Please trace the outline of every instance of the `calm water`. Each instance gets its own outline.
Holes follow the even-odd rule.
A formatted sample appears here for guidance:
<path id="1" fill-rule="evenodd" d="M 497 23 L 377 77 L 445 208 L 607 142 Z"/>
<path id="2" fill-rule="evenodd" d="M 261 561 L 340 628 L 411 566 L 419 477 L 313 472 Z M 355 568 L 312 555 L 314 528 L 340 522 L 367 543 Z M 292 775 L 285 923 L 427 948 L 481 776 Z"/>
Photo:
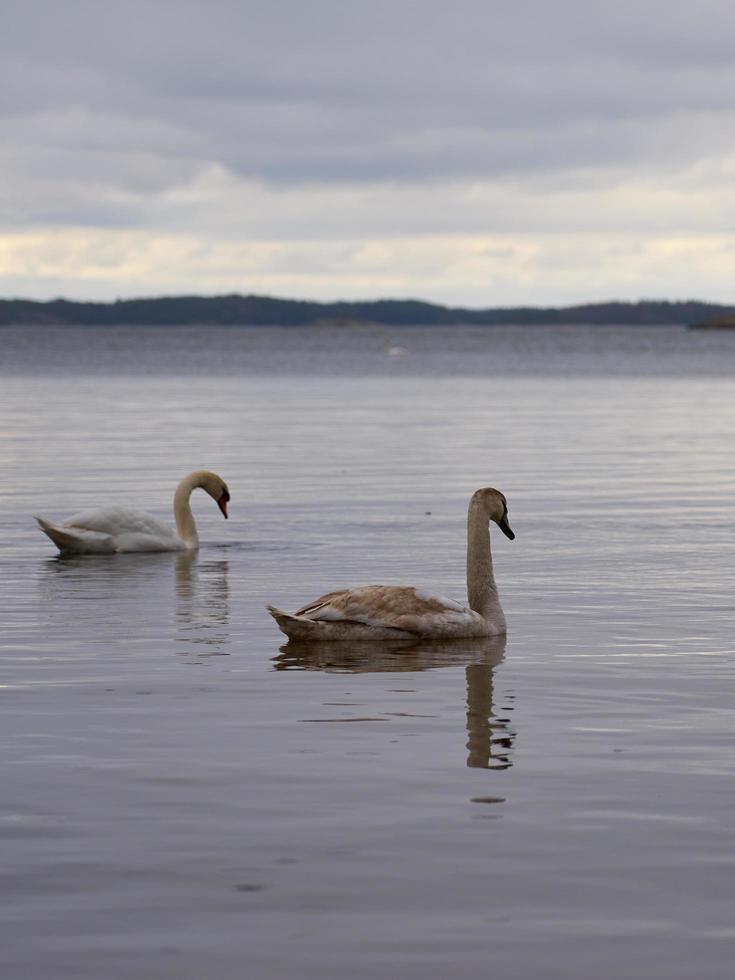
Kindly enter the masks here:
<path id="1" fill-rule="evenodd" d="M 14 980 L 177 980 L 501 977 L 505 980 L 729 979 L 735 950 L 735 840 L 733 764 L 733 596 L 735 592 L 735 336 L 659 329 L 126 329 L 35 329 L 0 330 L 1 722 L 2 976 Z M 506 492 L 516 541 L 493 535 L 496 572 L 509 624 L 507 644 L 288 652 L 264 607 L 269 601 L 288 609 L 333 587 L 379 581 L 419 584 L 462 598 L 466 502 L 474 488 L 491 483 Z M 79 508 L 128 500 L 167 518 L 178 478 L 201 465 L 222 473 L 232 489 L 231 520 L 225 523 L 206 495 L 193 500 L 203 545 L 197 558 L 169 555 L 58 560 L 31 515 L 63 518 Z"/>

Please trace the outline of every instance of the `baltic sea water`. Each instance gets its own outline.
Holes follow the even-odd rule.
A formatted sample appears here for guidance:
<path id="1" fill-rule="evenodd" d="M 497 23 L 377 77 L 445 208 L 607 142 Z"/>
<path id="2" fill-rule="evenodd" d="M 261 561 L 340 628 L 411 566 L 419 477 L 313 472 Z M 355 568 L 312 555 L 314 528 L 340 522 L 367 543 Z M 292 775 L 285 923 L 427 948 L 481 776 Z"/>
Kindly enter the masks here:
<path id="1" fill-rule="evenodd" d="M 735 948 L 734 689 L 735 531 L 735 336 L 664 328 L 379 328 L 322 326 L 311 328 L 4 328 L 0 330 L 0 596 L 0 679 L 2 976 L 16 980 L 176 980 L 501 977 L 505 980 L 686 980 L 730 977 Z M 332 588 L 380 581 L 420 585 L 463 599 L 466 507 L 471 491 L 486 484 L 505 491 L 516 540 L 493 534 L 495 571 L 509 625 L 507 642 L 483 647 L 290 651 L 264 608 L 268 602 L 290 609 Z M 178 478 L 203 466 L 226 478 L 233 496 L 227 524 L 206 495 L 193 499 L 203 547 L 194 558 L 167 554 L 59 560 L 32 515 L 61 519 L 79 509 L 128 501 L 166 519 Z"/>

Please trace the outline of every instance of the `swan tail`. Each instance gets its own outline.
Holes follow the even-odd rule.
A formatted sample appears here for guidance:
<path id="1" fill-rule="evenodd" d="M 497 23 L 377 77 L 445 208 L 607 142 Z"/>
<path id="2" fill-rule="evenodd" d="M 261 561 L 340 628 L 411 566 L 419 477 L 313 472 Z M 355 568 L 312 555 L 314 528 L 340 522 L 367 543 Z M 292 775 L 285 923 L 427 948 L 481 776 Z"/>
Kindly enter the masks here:
<path id="1" fill-rule="evenodd" d="M 35 518 L 40 528 L 52 541 L 62 554 L 68 554 L 99 553 L 110 552 L 114 550 L 109 536 L 96 532 L 62 527 L 52 524 L 37 515 Z"/>
<path id="2" fill-rule="evenodd" d="M 308 619 L 291 615 L 269 604 L 267 609 L 276 621 L 280 630 L 291 639 L 315 639 L 323 635 L 323 624 L 317 623 Z"/>
<path id="3" fill-rule="evenodd" d="M 40 528 L 62 552 L 67 551 L 76 550 L 76 543 L 74 537 L 60 528 L 44 520 L 43 518 L 36 516 L 35 518 Z"/>

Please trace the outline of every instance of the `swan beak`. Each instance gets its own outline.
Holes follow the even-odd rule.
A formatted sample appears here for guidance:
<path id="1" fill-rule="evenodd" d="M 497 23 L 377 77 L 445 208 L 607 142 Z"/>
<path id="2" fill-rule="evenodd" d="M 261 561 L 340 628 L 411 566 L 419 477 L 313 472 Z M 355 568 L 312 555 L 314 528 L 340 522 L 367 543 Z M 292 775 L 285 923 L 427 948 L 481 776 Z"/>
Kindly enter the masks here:
<path id="1" fill-rule="evenodd" d="M 499 527 L 503 532 L 510 540 L 514 540 L 515 535 L 509 524 L 506 515 L 497 523 Z"/>
<path id="2" fill-rule="evenodd" d="M 224 494 L 218 499 L 217 503 L 225 519 L 228 519 L 227 505 L 229 497 Z"/>

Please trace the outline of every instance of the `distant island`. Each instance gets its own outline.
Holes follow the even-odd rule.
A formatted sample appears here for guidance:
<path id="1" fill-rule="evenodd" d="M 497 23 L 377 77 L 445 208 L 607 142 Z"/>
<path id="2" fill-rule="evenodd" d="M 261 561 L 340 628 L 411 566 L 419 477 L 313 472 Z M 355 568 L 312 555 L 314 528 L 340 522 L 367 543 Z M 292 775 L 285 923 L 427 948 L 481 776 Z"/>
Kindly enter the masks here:
<path id="1" fill-rule="evenodd" d="M 610 302 L 564 307 L 527 307 L 472 309 L 449 307 L 416 300 L 386 300 L 326 303 L 234 294 L 215 297 L 187 296 L 121 300 L 108 303 L 77 302 L 60 299 L 43 302 L 19 299 L 0 300 L 0 325 L 34 324 L 39 325 L 266 325 L 305 326 L 319 323 L 346 326 L 357 324 L 404 325 L 542 325 L 546 324 L 639 325 L 697 325 L 735 316 L 732 306 L 690 300 L 675 302 L 646 300 L 638 302 Z"/>
<path id="2" fill-rule="evenodd" d="M 690 325 L 690 329 L 697 330 L 735 330 L 735 312 L 723 315 L 697 322 Z"/>

